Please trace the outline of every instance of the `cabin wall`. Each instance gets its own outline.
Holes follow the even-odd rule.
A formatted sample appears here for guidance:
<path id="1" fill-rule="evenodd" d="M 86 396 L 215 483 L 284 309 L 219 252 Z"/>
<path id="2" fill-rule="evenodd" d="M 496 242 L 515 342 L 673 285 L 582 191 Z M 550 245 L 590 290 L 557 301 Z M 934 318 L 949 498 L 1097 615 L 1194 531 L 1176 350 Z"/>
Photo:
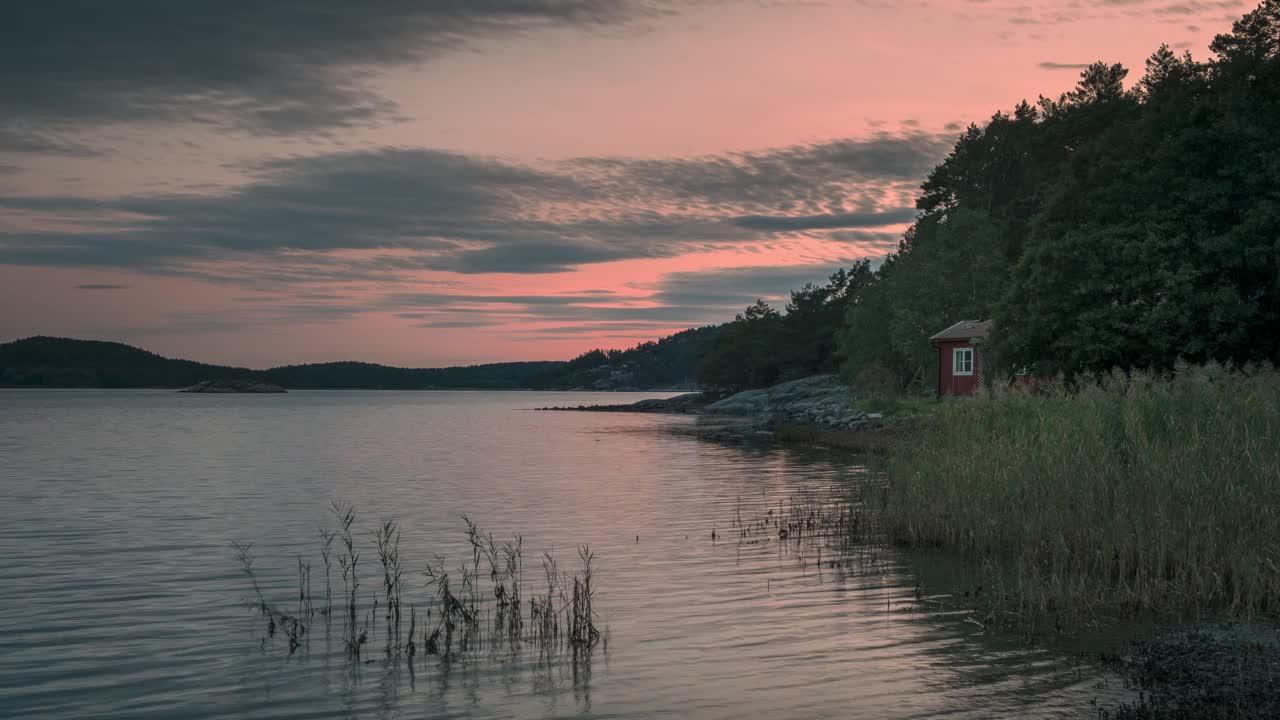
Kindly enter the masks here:
<path id="1" fill-rule="evenodd" d="M 983 354 L 975 349 L 974 356 L 974 375 L 954 375 L 953 360 L 953 350 L 959 348 L 975 348 L 971 340 L 936 341 L 935 346 L 940 350 L 939 363 L 938 394 L 944 396 L 970 396 L 976 393 L 985 370 Z"/>

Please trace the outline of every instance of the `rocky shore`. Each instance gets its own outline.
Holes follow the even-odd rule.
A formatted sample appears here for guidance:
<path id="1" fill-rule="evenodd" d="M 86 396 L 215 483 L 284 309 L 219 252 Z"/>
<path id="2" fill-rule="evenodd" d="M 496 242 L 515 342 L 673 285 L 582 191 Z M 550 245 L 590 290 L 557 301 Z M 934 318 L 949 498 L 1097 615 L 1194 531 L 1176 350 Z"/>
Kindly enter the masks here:
<path id="1" fill-rule="evenodd" d="M 807 426 L 823 430 L 846 430 L 878 427 L 884 425 L 884 417 L 878 413 L 869 413 L 855 407 L 848 387 L 831 375 L 819 375 L 779 384 L 768 388 L 741 392 L 708 404 L 701 413 L 709 418 L 746 420 L 756 430 L 774 430 L 788 425 Z"/>
<path id="2" fill-rule="evenodd" d="M 699 412 L 715 399 L 706 393 L 694 392 L 663 399 L 649 399 L 623 404 L 560 406 L 537 408 L 538 410 L 555 411 L 615 412 L 650 413 L 681 414 L 693 414 Z"/>
<path id="3" fill-rule="evenodd" d="M 239 393 L 283 393 L 287 392 L 284 388 L 270 383 L 242 380 L 205 380 L 178 391 L 186 393 L 209 393 L 216 394 Z"/>
<path id="4" fill-rule="evenodd" d="M 650 399 L 627 404 L 585 405 L 573 407 L 550 407 L 538 409 L 564 411 L 664 413 L 698 416 L 698 429 L 708 433 L 731 435 L 775 435 L 779 438 L 851 447 L 863 447 L 863 443 L 852 438 L 860 431 L 881 429 L 901 425 L 901 420 L 857 408 L 847 386 L 831 375 L 819 375 L 779 384 L 768 388 L 746 391 L 723 397 L 707 393 L 689 393 L 666 399 Z"/>
<path id="5" fill-rule="evenodd" d="M 1166 632 L 1148 640 L 1136 642 L 1116 656 L 1102 658 L 1103 665 L 1115 670 L 1143 693 L 1136 703 L 1122 706 L 1110 716 L 1119 720 L 1146 720 L 1158 718 L 1280 718 L 1280 628 L 1270 624 L 1224 624 L 1202 626 Z"/>

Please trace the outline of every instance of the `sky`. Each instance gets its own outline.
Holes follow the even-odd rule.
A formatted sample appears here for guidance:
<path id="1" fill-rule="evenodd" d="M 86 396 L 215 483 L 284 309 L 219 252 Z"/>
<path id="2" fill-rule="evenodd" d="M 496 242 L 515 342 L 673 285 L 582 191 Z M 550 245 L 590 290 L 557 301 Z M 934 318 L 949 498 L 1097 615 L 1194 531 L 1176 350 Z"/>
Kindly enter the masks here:
<path id="1" fill-rule="evenodd" d="M 472 0 L 196 0 L 18 1 L 0 24 L 0 341 L 47 335 L 128 342 L 165 355 L 254 367 L 348 359 L 420 367 L 524 359 L 565 359 L 594 347 L 625 347 L 691 326 L 723 322 L 760 296 L 781 309 L 789 291 L 861 258 L 883 259 L 913 219 L 915 191 L 969 123 L 1072 88 L 1085 63 L 1124 62 L 1136 82 L 1144 60 L 1162 43 L 1204 59 L 1211 39 L 1254 5 L 1246 0 Z"/>

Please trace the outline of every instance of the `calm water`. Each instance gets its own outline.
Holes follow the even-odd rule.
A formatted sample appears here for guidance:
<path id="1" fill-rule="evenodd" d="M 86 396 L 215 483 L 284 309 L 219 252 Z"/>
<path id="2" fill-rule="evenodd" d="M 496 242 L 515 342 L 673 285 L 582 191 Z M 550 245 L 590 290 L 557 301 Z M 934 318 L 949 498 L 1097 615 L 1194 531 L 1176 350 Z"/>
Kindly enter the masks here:
<path id="1" fill-rule="evenodd" d="M 1097 717 L 1093 699 L 1114 700 L 1120 691 L 1094 673 L 1073 668 L 1071 645 L 1027 648 L 1016 638 L 990 637 L 958 616 L 934 613 L 912 601 L 923 563 L 890 554 L 874 565 L 820 572 L 772 543 L 741 544 L 728 528 L 739 506 L 772 505 L 799 492 L 824 492 L 867 480 L 866 470 L 845 456 L 809 450 L 729 446 L 674 432 L 689 419 L 643 415 L 531 412 L 537 406 L 622 401 L 616 393 L 296 392 L 283 396 L 210 396 L 157 391 L 0 391 L 0 482 L 5 498 L 0 534 L 0 716 L 49 718 L 234 717 L 681 717 L 720 718 Z M 500 536 L 521 532 L 529 556 L 548 549 L 568 566 L 578 543 L 590 543 L 599 558 L 597 606 L 610 639 L 585 668 L 539 661 L 536 652 L 465 657 L 448 665 L 420 656 L 411 674 L 400 664 L 346 662 L 339 636 L 318 630 L 292 658 L 280 638 L 264 643 L 263 620 L 245 606 L 248 588 L 228 546 L 230 539 L 254 540 L 260 577 L 273 601 L 289 601 L 298 553 L 320 566 L 318 529 L 332 499 L 354 501 L 366 527 L 393 516 L 405 527 L 401 550 L 411 591 L 421 592 L 421 567 L 435 555 L 466 558 L 461 512 Z M 363 561 L 366 588 L 376 587 L 371 546 Z"/>

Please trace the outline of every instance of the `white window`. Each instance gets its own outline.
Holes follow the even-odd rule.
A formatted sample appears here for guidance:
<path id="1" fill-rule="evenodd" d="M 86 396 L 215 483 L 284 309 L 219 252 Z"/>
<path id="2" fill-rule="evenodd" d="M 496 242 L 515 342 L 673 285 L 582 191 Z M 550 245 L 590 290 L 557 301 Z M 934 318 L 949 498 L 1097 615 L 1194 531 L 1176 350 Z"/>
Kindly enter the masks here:
<path id="1" fill-rule="evenodd" d="M 973 375 L 973 348 L 955 348 L 953 351 L 953 374 L 957 376 L 969 376 Z"/>

